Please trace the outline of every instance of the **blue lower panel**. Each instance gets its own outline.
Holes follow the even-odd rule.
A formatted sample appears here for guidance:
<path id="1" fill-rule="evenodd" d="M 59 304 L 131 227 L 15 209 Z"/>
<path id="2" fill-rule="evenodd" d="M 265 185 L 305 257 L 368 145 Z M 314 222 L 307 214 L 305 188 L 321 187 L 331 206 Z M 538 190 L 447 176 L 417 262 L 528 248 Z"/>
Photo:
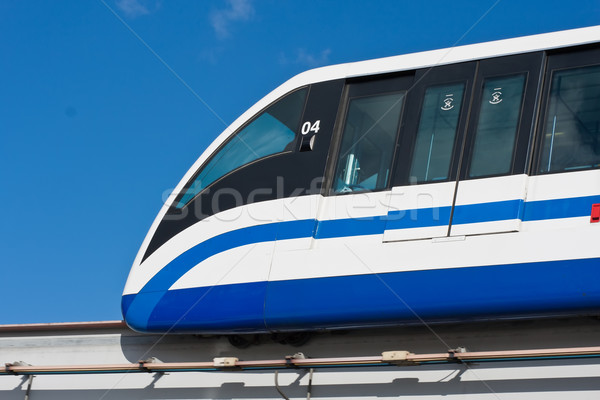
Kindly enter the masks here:
<path id="1" fill-rule="evenodd" d="M 230 332 L 241 331 L 246 332 L 265 331 L 264 318 L 264 300 L 267 283 L 263 282 L 226 285 L 212 287 L 172 290 L 166 292 L 151 292 L 124 296 L 122 302 L 123 314 L 129 326 L 138 331 L 151 332 Z M 147 298 L 148 303 L 157 303 L 148 320 L 143 317 L 143 313 L 136 315 L 135 310 L 129 307 L 133 300 L 142 304 Z M 152 296 L 160 296 L 160 300 L 156 302 Z"/>
<path id="2" fill-rule="evenodd" d="M 391 273 L 254 283 L 217 286 L 213 288 L 184 289 L 124 296 L 122 304 L 125 317 L 131 328 L 152 332 L 191 332 L 204 333 L 263 332 L 270 330 L 304 330 L 350 326 L 373 326 L 425 321 L 429 322 L 458 321 L 487 318 L 547 315 L 570 315 L 600 312 L 600 258 L 548 262 Z M 156 305 L 147 322 L 142 316 L 138 322 L 132 302 L 143 303 L 146 296 L 157 296 L 161 299 L 148 298 L 149 303 Z"/>
<path id="3" fill-rule="evenodd" d="M 380 325 L 424 320 L 428 322 L 550 314 L 573 314 L 581 312 L 600 311 L 600 259 L 576 260 L 448 269 L 367 275 L 271 282 L 269 284 L 265 313 L 267 326 L 272 330 L 325 328 L 330 327 Z"/>

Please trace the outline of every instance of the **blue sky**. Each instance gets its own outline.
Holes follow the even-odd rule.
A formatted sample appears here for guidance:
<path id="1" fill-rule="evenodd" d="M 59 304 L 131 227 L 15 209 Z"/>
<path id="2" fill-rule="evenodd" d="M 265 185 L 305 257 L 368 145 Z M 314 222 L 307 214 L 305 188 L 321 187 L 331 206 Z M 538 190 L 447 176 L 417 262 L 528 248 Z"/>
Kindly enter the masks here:
<path id="1" fill-rule="evenodd" d="M 583 0 L 563 2 L 500 0 L 404 1 L 286 1 L 268 0 L 166 1 L 146 0 L 28 1 L 7 0 L 0 2 L 0 205 L 3 212 L 0 224 L 0 293 L 4 300 L 0 312 L 0 324 L 121 319 L 120 297 L 131 263 L 164 198 L 211 141 L 242 112 L 289 77 L 313 67 L 599 24 L 600 2 Z"/>

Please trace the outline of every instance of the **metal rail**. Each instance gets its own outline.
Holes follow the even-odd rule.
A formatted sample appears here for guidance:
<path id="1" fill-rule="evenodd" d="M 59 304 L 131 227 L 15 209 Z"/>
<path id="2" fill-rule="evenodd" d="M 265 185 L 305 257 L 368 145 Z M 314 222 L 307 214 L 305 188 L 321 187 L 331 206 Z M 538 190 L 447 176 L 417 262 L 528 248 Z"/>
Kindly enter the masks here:
<path id="1" fill-rule="evenodd" d="M 216 358 L 212 361 L 198 362 L 161 362 L 156 359 L 142 360 L 137 363 L 125 364 L 70 365 L 57 365 L 35 366 L 21 362 L 9 363 L 5 364 L 4 370 L 0 370 L 0 375 L 36 375 L 61 374 L 138 373 L 208 371 L 273 370 L 284 369 L 294 369 L 358 367 L 397 366 L 413 366 L 427 364 L 462 363 L 479 362 L 516 361 L 600 357 L 600 346 L 595 347 L 565 348 L 476 352 L 468 352 L 461 348 L 443 353 L 421 354 L 415 354 L 405 351 L 389 351 L 377 356 L 322 358 L 307 358 L 288 356 L 284 359 L 241 361 L 234 357 Z"/>
<path id="2" fill-rule="evenodd" d="M 112 321 L 101 321 L 79 322 L 44 323 L 24 324 L 18 324 L 0 325 L 0 333 L 13 332 L 21 332 L 48 331 L 86 330 L 109 329 L 124 329 L 128 327 L 125 322 L 121 320 L 114 320 Z"/>

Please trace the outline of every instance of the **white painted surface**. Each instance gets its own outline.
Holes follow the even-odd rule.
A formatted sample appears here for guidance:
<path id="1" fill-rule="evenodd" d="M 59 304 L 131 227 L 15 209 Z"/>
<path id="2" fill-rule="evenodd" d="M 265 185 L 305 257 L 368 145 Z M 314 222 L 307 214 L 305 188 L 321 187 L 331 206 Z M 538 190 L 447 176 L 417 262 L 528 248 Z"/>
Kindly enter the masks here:
<path id="1" fill-rule="evenodd" d="M 510 350 L 567 347 L 597 346 L 600 335 L 600 324 L 594 318 L 501 322 L 472 324 L 421 326 L 350 331 L 344 334 L 319 333 L 301 348 L 275 343 L 265 336 L 258 338 L 259 343 L 243 350 L 232 347 L 224 337 L 203 338 L 187 335 L 158 336 L 137 334 L 124 329 L 99 329 L 91 332 L 73 331 L 0 333 L 0 363 L 22 360 L 34 365 L 130 363 L 153 356 L 165 362 L 209 361 L 216 357 L 234 356 L 242 360 L 279 359 L 299 351 L 310 357 L 343 357 L 376 355 L 389 350 L 408 350 L 415 353 L 443 352 L 461 345 L 472 351 Z M 588 400 L 600 398 L 600 359 L 523 361 L 482 363 L 338 369 L 316 369 L 313 378 L 312 399 L 447 399 L 475 399 L 506 400 L 519 399 L 544 400 L 551 399 Z M 35 376 L 29 399 L 279 399 L 274 383 L 274 371 L 249 372 L 185 372 L 162 374 L 140 373 L 132 374 Z M 285 370 L 280 372 L 279 381 L 282 390 L 292 399 L 306 399 L 309 377 L 304 370 Z M 4 400 L 24 400 L 27 386 L 26 378 L 19 376 L 0 376 L 0 398 Z"/>
<path id="2" fill-rule="evenodd" d="M 172 249 L 159 250 L 145 261 L 143 271 L 137 271 L 151 239 L 169 207 L 193 175 L 219 146 L 223 143 L 236 131 L 259 112 L 278 99 L 295 89 L 316 82 L 375 74 L 409 70 L 466 61 L 535 51 L 543 49 L 552 49 L 600 41 L 600 26 L 570 30 L 496 41 L 384 58 L 319 68 L 304 72 L 292 78 L 278 87 L 237 118 L 202 154 L 183 177 L 165 203 L 155 219 L 136 257 L 124 294 L 137 293 L 142 286 L 167 262 L 168 254 L 173 254 Z M 176 246 L 187 246 L 191 242 L 182 239 Z M 176 236 L 187 235 L 195 230 L 190 228 L 187 233 L 183 232 Z M 146 267 L 151 258 L 155 258 L 154 265 Z M 416 232 L 421 236 L 430 236 L 421 232 Z"/>
<path id="3" fill-rule="evenodd" d="M 198 287 L 198 282 L 202 282 L 206 286 L 233 284 L 266 281 L 268 278 L 274 244 L 274 242 L 268 242 L 264 243 L 257 243 L 234 248 L 225 252 L 217 254 L 200 263 L 186 273 L 180 278 L 169 288 L 170 290 L 192 288 Z"/>
<path id="4" fill-rule="evenodd" d="M 527 201 L 531 201 L 548 200 L 564 198 L 581 197 L 600 195 L 600 170 L 594 170 L 531 176 L 528 185 Z"/>
<path id="5" fill-rule="evenodd" d="M 424 209 L 431 209 L 433 219 L 439 219 L 439 208 L 452 206 L 456 186 L 456 182 L 444 182 L 418 185 L 402 186 L 392 188 L 390 197 L 389 210 L 392 214 L 399 213 L 396 218 L 407 218 L 411 220 L 417 220 L 421 212 L 430 212 L 428 211 L 418 211 Z M 449 228 L 448 223 L 436 226 L 400 229 L 391 229 L 387 226 L 383 236 L 383 242 L 403 241 L 407 240 L 424 239 L 447 236 Z"/>
<path id="6" fill-rule="evenodd" d="M 164 244 L 146 259 L 142 265 L 134 263 L 124 290 L 124 294 L 131 294 L 136 293 L 159 271 L 178 256 L 198 244 L 211 238 L 227 232 L 251 226 L 261 225 L 280 221 L 284 215 L 283 200 L 276 200 L 253 203 L 221 212 L 204 219 L 176 235 Z M 234 255 L 230 262 L 237 261 Z"/>

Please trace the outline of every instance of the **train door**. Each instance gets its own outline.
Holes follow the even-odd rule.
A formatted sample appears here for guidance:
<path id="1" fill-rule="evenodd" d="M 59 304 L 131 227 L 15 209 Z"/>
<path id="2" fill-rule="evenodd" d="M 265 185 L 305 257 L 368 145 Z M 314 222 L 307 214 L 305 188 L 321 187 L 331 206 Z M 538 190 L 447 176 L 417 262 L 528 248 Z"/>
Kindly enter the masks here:
<path id="1" fill-rule="evenodd" d="M 413 105 L 419 109 L 414 111 L 416 118 L 405 132 L 397 169 L 383 242 L 518 231 L 522 217 L 528 179 L 526 174 L 533 116 L 543 54 L 535 53 L 431 69 L 423 72 L 425 76 L 415 89 Z"/>
<path id="2" fill-rule="evenodd" d="M 523 216 L 528 183 L 527 166 L 530 143 L 534 126 L 533 117 L 540 84 L 540 72 L 543 54 L 539 53 L 505 57 L 480 61 L 478 70 L 472 105 L 472 111 L 465 140 L 462 163 L 460 170 L 451 222 L 450 236 L 512 232 L 519 231 Z"/>
<path id="3" fill-rule="evenodd" d="M 324 183 L 324 195 L 317 198 L 318 208 L 295 223 L 315 221 L 312 236 L 297 240 L 286 240 L 286 235 L 278 236 L 270 272 L 265 307 L 265 321 L 268 328 L 274 330 L 284 330 L 294 326 L 317 327 L 342 321 L 356 310 L 352 307 L 341 310 L 338 302 L 344 303 L 348 297 L 338 292 L 344 289 L 343 285 L 331 285 L 329 278 L 348 274 L 349 270 L 360 268 L 354 259 L 348 260 L 349 254 L 346 246 L 355 238 L 363 239 L 372 235 L 381 243 L 380 237 L 387 208 L 392 165 L 407 92 L 413 82 L 414 76 L 410 73 L 366 79 L 352 79 L 346 82 L 342 103 L 337 99 L 329 107 L 339 109 L 335 131 L 340 133 L 332 142 L 328 157 L 328 172 L 324 175 L 330 179 Z M 315 122 L 309 118 L 305 118 L 307 127 Z M 312 105 L 307 104 L 307 113 Z M 315 140 L 315 149 L 320 144 Z M 292 295 L 294 301 L 288 301 Z"/>
<path id="4" fill-rule="evenodd" d="M 466 126 L 473 83 L 477 64 L 474 62 L 433 68 L 418 71 L 414 84 L 407 97 L 407 121 L 399 148 L 399 156 L 396 163 L 396 171 L 389 201 L 389 206 L 383 238 L 384 242 L 430 238 L 447 236 L 449 229 L 464 131 Z"/>
<path id="5" fill-rule="evenodd" d="M 336 237 L 381 233 L 377 216 L 387 211 L 387 207 L 394 155 L 405 109 L 407 93 L 415 80 L 412 72 L 404 75 L 366 80 L 348 81 L 346 100 L 340 115 L 340 128 L 341 134 L 333 147 L 330 166 L 328 187 L 329 191 L 320 209 L 319 224 L 315 237 L 321 239 Z"/>

